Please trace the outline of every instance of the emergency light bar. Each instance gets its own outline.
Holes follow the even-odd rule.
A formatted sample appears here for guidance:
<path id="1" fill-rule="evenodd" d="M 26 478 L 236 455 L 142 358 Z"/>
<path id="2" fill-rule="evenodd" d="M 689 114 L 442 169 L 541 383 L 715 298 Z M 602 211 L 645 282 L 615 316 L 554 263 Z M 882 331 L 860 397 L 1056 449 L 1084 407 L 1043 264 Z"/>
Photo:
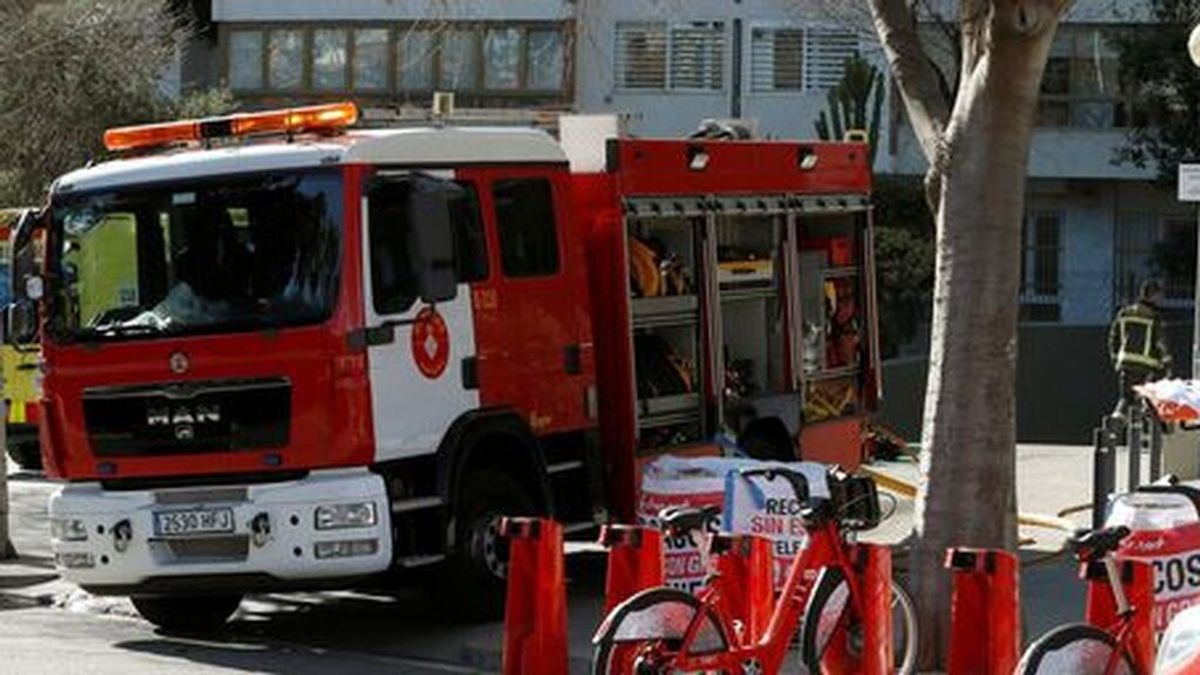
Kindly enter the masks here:
<path id="1" fill-rule="evenodd" d="M 112 152 L 160 146 L 172 143 L 200 141 L 206 139 L 269 133 L 296 133 L 320 131 L 331 132 L 354 124 L 358 118 L 358 107 L 352 102 L 338 103 L 232 115 L 195 120 L 187 120 L 114 128 L 107 130 L 104 135 L 105 147 Z"/>

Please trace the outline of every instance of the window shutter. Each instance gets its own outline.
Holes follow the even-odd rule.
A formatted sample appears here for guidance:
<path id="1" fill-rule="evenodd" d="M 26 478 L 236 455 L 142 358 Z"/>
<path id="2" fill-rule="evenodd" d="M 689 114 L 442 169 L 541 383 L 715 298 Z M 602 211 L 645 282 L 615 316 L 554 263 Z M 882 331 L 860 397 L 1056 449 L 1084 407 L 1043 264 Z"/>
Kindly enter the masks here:
<path id="1" fill-rule="evenodd" d="M 838 84 L 843 74 L 846 60 L 860 52 L 859 36 L 853 31 L 828 28 L 814 27 L 807 30 L 807 39 L 804 45 L 804 88 L 810 90 L 821 90 L 833 88 Z"/>
<path id="2" fill-rule="evenodd" d="M 725 43 L 724 24 L 719 22 L 695 22 L 697 23 L 671 25 L 670 46 L 670 88 L 675 89 L 687 89 L 710 90 L 721 89 L 723 85 L 723 60 Z"/>
<path id="3" fill-rule="evenodd" d="M 751 90 L 757 92 L 786 91 L 800 91 L 803 85 L 804 46 L 805 42 L 803 29 L 797 28 L 754 28 L 752 32 L 751 45 Z"/>
<path id="4" fill-rule="evenodd" d="M 618 23 L 616 27 L 616 50 L 615 61 L 616 87 L 626 89 L 666 89 L 667 35 L 666 25 L 662 23 Z"/>

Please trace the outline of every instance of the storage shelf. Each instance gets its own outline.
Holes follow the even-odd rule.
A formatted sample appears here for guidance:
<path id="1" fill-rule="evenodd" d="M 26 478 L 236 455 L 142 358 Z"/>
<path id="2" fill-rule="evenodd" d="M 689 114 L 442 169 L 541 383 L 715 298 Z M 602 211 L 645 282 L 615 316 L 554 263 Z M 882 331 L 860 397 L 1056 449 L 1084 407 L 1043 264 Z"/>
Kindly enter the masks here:
<path id="1" fill-rule="evenodd" d="M 643 428 L 664 426 L 698 421 L 700 417 L 699 407 L 700 403 L 699 395 L 695 393 L 684 394 L 644 399 L 639 399 L 637 403 L 638 409 L 639 427 Z"/>
<path id="2" fill-rule="evenodd" d="M 823 272 L 825 279 L 834 278 L 855 277 L 859 275 L 859 269 L 852 266 L 828 268 Z"/>
<path id="3" fill-rule="evenodd" d="M 773 298 L 777 296 L 777 289 L 773 286 L 764 286 L 760 287 L 720 288 L 720 296 L 722 302 L 734 302 Z"/>
<path id="4" fill-rule="evenodd" d="M 698 323 L 698 296 L 692 295 L 631 298 L 631 308 L 634 327 L 646 327 L 688 325 Z"/>

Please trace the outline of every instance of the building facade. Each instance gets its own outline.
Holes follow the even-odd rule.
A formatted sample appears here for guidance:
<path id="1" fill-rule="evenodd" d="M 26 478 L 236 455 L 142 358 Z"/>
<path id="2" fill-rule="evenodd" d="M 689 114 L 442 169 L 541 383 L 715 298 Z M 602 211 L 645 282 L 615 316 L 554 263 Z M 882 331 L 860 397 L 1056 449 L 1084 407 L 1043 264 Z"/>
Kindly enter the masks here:
<path id="1" fill-rule="evenodd" d="M 760 136 L 812 137 L 829 88 L 839 81 L 846 57 L 859 53 L 878 63 L 878 51 L 860 18 L 829 14 L 838 3 L 809 0 L 397 0 L 325 1 L 213 0 L 214 43 L 209 53 L 208 79 L 227 85 L 247 107 L 351 97 L 368 106 L 427 105 L 434 91 L 455 91 L 459 106 L 540 108 L 625 114 L 631 133 L 676 136 L 692 132 L 703 118 L 748 120 Z M 1116 30 L 1145 29 L 1142 2 L 1081 0 L 1060 29 L 1048 60 L 1030 162 L 1022 294 L 1024 321 L 1071 325 L 1103 325 L 1146 277 L 1165 275 L 1155 263 L 1155 247 L 1195 245 L 1192 212 L 1154 182 L 1152 171 L 1113 162 L 1137 106 L 1120 85 L 1117 53 L 1109 38 Z M 883 173 L 920 176 L 926 164 L 903 120 L 889 100 L 876 168 Z M 1192 280 L 1165 273 L 1169 305 L 1186 315 L 1191 306 Z M 931 24 L 926 36 L 938 40 Z"/>

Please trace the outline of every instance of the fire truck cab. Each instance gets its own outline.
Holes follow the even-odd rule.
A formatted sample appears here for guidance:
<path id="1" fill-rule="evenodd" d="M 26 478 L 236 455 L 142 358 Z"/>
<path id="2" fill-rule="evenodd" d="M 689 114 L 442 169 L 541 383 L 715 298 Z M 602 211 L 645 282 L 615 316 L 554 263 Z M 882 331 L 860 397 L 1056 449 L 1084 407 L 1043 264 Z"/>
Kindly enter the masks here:
<path id="1" fill-rule="evenodd" d="M 501 607 L 505 550 L 496 526 L 500 514 L 550 513 L 574 531 L 634 517 L 639 463 L 663 451 L 712 451 L 715 437 L 733 434 L 751 454 L 858 463 L 863 418 L 878 396 L 866 151 L 858 144 L 712 140 L 641 141 L 584 134 L 567 143 L 535 129 L 430 126 L 355 130 L 355 107 L 343 104 L 115 130 L 105 140 L 121 157 L 64 175 L 54 184 L 44 216 L 46 262 L 7 315 L 17 341 L 40 337 L 45 359 L 41 435 L 44 464 L 64 485 L 49 502 L 56 562 L 68 579 L 95 593 L 128 594 L 145 617 L 165 627 L 197 627 L 225 620 L 245 592 L 375 584 L 386 573 L 436 571 L 438 596 L 466 614 L 493 614 Z M 115 266 L 124 271 L 92 284 L 94 265 Z"/>

